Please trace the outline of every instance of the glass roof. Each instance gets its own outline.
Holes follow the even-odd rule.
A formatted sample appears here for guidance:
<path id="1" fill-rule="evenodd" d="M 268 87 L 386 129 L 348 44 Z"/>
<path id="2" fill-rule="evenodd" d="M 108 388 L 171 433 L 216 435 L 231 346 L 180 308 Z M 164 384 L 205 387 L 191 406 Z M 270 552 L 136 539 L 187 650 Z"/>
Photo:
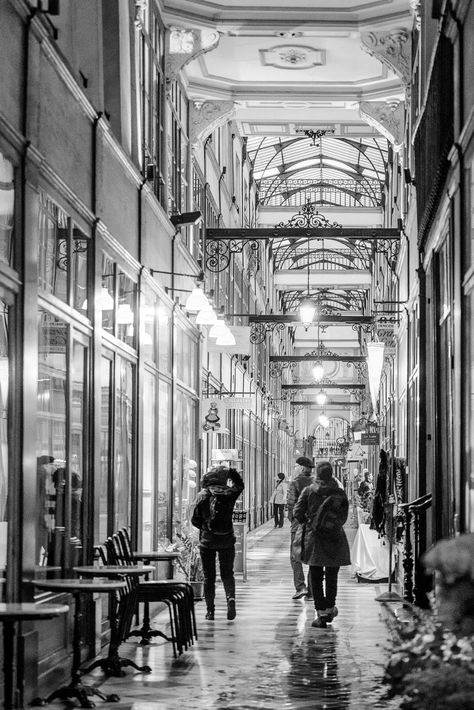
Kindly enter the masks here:
<path id="1" fill-rule="evenodd" d="M 367 207 L 380 206 L 387 159 L 387 140 L 381 137 L 347 138 L 328 135 L 313 141 L 307 137 L 284 137 L 268 136 L 263 138 L 250 136 L 247 143 L 248 154 L 253 164 L 254 176 L 258 186 L 260 203 L 264 205 L 281 206 L 299 206 L 308 203 L 349 207 Z"/>

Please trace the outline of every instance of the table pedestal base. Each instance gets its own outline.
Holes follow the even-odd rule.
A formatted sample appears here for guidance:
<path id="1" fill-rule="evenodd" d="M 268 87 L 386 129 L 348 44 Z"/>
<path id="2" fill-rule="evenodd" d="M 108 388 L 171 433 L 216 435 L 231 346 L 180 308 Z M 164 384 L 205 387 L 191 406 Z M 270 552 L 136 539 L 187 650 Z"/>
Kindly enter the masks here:
<path id="1" fill-rule="evenodd" d="M 99 668 L 107 675 L 118 677 L 123 677 L 125 674 L 124 667 L 131 667 L 138 671 L 146 673 L 151 673 L 152 670 L 150 666 L 146 665 L 142 666 L 138 666 L 134 661 L 126 658 L 121 658 L 117 653 L 104 659 L 100 659 L 96 661 L 89 667 L 80 671 L 84 674 L 88 673 L 97 668 Z"/>
<path id="2" fill-rule="evenodd" d="M 120 697 L 116 694 L 110 694 L 106 695 L 96 688 L 92 686 L 83 685 L 81 682 L 75 682 L 67 686 L 63 686 L 56 690 L 46 698 L 37 698 L 32 701 L 31 705 L 36 706 L 44 706 L 52 702 L 53 700 L 58 699 L 65 701 L 78 700 L 81 708 L 91 708 L 95 707 L 95 702 L 89 698 L 97 695 L 101 699 L 108 702 L 120 702 Z"/>

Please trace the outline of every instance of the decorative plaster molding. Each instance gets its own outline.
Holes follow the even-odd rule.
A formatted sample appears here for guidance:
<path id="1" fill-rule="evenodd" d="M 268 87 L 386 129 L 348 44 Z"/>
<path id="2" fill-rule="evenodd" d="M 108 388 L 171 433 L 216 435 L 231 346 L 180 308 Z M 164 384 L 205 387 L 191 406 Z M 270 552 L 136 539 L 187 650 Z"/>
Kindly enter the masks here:
<path id="1" fill-rule="evenodd" d="M 220 125 L 221 125 L 233 115 L 235 109 L 234 102 L 230 101 L 209 101 L 201 103 L 191 101 L 189 111 L 190 139 L 191 145 L 196 145 Z"/>
<path id="2" fill-rule="evenodd" d="M 361 36 L 362 48 L 376 58 L 399 76 L 405 85 L 409 85 L 411 76 L 411 53 L 410 32 L 405 28 L 399 28 L 389 32 L 377 31 L 362 32 Z"/>
<path id="3" fill-rule="evenodd" d="M 360 116 L 369 124 L 373 126 L 392 143 L 394 151 L 398 152 L 403 145 L 404 141 L 405 111 L 405 102 L 401 101 L 392 103 L 382 102 L 360 102 L 359 107 Z"/>
<path id="4" fill-rule="evenodd" d="M 144 17 L 144 13 L 148 6 L 148 0 L 135 0 L 135 12 L 134 23 L 137 29 L 141 29 L 143 27 Z"/>
<path id="5" fill-rule="evenodd" d="M 166 72 L 166 79 L 169 83 L 175 80 L 185 65 L 199 56 L 216 48 L 220 39 L 220 34 L 216 30 L 202 29 L 204 30 L 189 29 L 178 27 L 171 27 L 169 30 L 167 51 L 165 60 Z"/>
<path id="6" fill-rule="evenodd" d="M 421 0 L 410 0 L 410 7 L 415 20 L 415 26 L 417 31 L 420 31 L 421 27 L 422 13 L 423 6 Z"/>
<path id="7" fill-rule="evenodd" d="M 325 51 L 308 46 L 296 45 L 280 45 L 267 49 L 259 50 L 262 63 L 265 66 L 272 66 L 285 69 L 306 69 L 315 66 L 320 66 L 326 64 Z"/>

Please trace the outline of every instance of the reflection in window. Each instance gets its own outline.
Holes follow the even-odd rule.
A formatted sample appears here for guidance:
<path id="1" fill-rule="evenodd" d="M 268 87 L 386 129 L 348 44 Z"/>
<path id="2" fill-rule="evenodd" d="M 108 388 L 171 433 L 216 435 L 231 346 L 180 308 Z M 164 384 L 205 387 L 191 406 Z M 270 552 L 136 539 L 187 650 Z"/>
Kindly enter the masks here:
<path id="1" fill-rule="evenodd" d="M 100 423 L 100 464 L 99 479 L 96 483 L 99 491 L 99 525 L 97 534 L 94 538 L 94 544 L 100 544 L 104 542 L 109 534 L 108 525 L 108 504 L 109 500 L 108 489 L 109 474 L 111 458 L 110 445 L 110 425 L 112 361 L 104 356 L 101 363 L 101 400 Z"/>
<path id="2" fill-rule="evenodd" d="M 0 261 L 5 263 L 10 264 L 12 256 L 14 217 L 14 201 L 15 197 L 14 188 L 14 172 L 12 164 L 0 153 Z"/>
<path id="3" fill-rule="evenodd" d="M 7 508 L 8 492 L 8 413 L 9 379 L 8 340 L 8 308 L 6 303 L 0 300 L 0 416 L 0 574 L 4 576 L 6 567 L 8 532 L 8 512 Z M 0 601 L 3 597 L 3 590 L 0 590 Z"/>
<path id="4" fill-rule="evenodd" d="M 169 519 L 169 482 L 170 460 L 170 428 L 167 424 L 170 419 L 171 385 L 167 382 L 159 380 L 159 419 L 160 425 L 158 428 L 158 496 L 157 504 L 158 508 L 158 539 L 161 540 L 168 537 Z"/>
<path id="5" fill-rule="evenodd" d="M 142 446 L 143 455 L 142 466 L 142 549 L 146 551 L 153 549 L 154 543 L 153 539 L 155 500 L 155 480 L 156 462 L 155 423 L 156 383 L 155 374 L 146 371 L 143 393 L 143 413 Z"/>
<path id="6" fill-rule="evenodd" d="M 130 515 L 131 493 L 133 421 L 133 388 L 134 368 L 131 363 L 117 356 L 115 398 L 115 473 L 114 530 L 130 525 L 131 520 Z"/>
<path id="7" fill-rule="evenodd" d="M 87 309 L 87 277 L 89 241 L 85 234 L 74 224 L 66 213 L 45 195 L 40 193 L 38 273 L 38 279 L 40 288 L 78 309 L 83 311 Z"/>
<path id="8" fill-rule="evenodd" d="M 65 535 L 63 497 L 65 478 L 63 474 L 66 458 L 66 424 L 67 324 L 46 311 L 40 311 L 38 335 L 39 341 L 38 360 L 37 419 L 37 558 L 38 565 L 58 565 L 62 564 Z"/>

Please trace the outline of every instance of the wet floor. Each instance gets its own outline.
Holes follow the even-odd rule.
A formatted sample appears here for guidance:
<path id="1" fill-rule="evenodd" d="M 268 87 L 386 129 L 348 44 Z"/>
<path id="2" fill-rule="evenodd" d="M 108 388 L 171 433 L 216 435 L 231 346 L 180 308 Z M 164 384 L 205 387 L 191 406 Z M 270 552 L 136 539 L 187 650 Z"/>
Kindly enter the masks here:
<path id="1" fill-rule="evenodd" d="M 102 679 L 100 672 L 85 677 L 107 693 L 117 692 L 122 700 L 116 704 L 97 702 L 98 706 L 120 710 L 205 710 L 277 710 L 341 710 L 373 708 L 397 709 L 397 703 L 385 700 L 381 680 L 388 636 L 383 607 L 373 598 L 386 587 L 359 583 L 350 576 L 349 567 L 341 570 L 337 603 L 339 615 L 327 630 L 311 628 L 315 610 L 311 601 L 290 599 L 294 592 L 288 554 L 289 526 L 277 530 L 268 524 L 249 537 L 247 582 L 237 581 L 237 619 L 227 622 L 223 589 L 218 586 L 215 622 L 206 621 L 204 603 L 196 603 L 199 639 L 191 649 L 176 660 L 172 658 L 171 645 L 161 642 L 142 648 L 134 642 L 121 646 L 121 654 L 152 667 L 151 674 L 130 672 L 123 678 Z M 161 615 L 154 622 L 158 628 L 165 628 L 165 617 Z"/>

